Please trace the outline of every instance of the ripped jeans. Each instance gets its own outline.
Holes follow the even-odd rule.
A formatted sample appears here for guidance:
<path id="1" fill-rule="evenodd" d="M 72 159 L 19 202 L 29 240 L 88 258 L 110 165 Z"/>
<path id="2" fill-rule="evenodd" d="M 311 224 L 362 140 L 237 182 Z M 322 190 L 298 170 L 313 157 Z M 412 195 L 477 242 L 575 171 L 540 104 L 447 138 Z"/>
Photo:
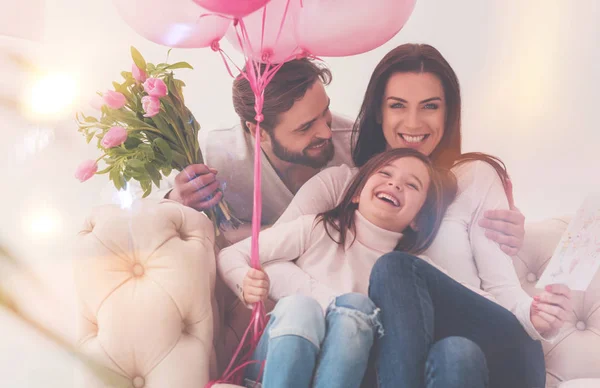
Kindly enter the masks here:
<path id="1" fill-rule="evenodd" d="M 325 317 L 320 305 L 312 298 L 301 295 L 290 296 L 280 300 L 271 313 L 271 317 L 252 359 L 266 362 L 261 379 L 259 379 L 262 363 L 251 364 L 246 370 L 246 386 L 250 388 L 261 387 L 254 381 L 261 380 L 264 388 L 295 388 L 322 387 L 359 388 L 367 367 L 370 351 L 376 335 L 382 335 L 383 331 L 379 318 L 379 310 L 365 294 L 349 293 L 337 297 L 328 308 Z"/>

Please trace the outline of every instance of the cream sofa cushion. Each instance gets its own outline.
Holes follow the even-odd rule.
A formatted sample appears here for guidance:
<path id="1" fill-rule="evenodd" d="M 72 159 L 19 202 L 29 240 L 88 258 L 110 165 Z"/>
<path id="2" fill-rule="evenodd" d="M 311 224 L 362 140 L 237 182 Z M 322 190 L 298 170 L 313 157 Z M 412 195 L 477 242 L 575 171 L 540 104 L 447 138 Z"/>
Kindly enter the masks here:
<path id="1" fill-rule="evenodd" d="M 130 209 L 121 209 L 116 206 L 105 206 L 94 209 L 77 239 L 75 265 L 75 275 L 80 303 L 79 346 L 85 353 L 94 357 L 129 379 L 133 387 L 202 387 L 216 371 L 213 342 L 215 266 L 213 225 L 204 214 L 171 201 L 145 199 L 134 203 Z"/>

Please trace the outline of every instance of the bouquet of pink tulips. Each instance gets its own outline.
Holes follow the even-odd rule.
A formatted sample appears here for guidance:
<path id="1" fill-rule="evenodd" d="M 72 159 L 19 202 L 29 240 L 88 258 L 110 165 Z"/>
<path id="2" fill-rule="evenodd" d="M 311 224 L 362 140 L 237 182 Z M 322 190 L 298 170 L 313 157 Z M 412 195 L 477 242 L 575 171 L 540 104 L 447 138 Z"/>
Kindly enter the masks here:
<path id="1" fill-rule="evenodd" d="M 187 62 L 153 64 L 146 62 L 137 49 L 131 47 L 133 61 L 131 73 L 124 70 L 121 74 L 124 79 L 122 83 L 113 82 L 114 89 L 98 94 L 91 104 L 102 113 L 99 118 L 78 113 L 77 118 L 79 129 L 86 137 L 88 143 L 95 139 L 102 154 L 97 159 L 83 162 L 77 169 L 76 178 L 83 182 L 89 179 L 96 174 L 108 174 L 109 178 L 118 190 L 124 189 L 131 179 L 138 181 L 144 192 L 143 198 L 151 193 L 153 183 L 158 188 L 163 176 L 168 176 L 174 170 L 180 171 L 190 164 L 203 163 L 198 140 L 199 124 L 185 104 L 182 89 L 185 85 L 183 81 L 175 78 L 172 70 L 192 67 Z M 226 202 L 222 199 L 218 205 L 206 212 L 217 228 L 228 226 L 236 227 L 240 223 L 231 213 Z M 98 172 L 98 165 L 100 161 L 104 162 L 105 168 Z"/>

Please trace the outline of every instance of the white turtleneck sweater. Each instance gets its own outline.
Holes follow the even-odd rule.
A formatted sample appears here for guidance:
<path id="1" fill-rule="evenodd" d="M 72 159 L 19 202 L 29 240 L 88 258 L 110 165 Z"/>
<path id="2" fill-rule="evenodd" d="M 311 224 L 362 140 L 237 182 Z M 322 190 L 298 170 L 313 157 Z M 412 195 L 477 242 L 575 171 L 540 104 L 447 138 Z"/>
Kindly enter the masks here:
<path id="1" fill-rule="evenodd" d="M 351 292 L 368 294 L 369 279 L 372 267 L 380 256 L 393 250 L 403 234 L 381 229 L 370 222 L 355 210 L 355 218 L 356 240 L 352 231 L 347 233 L 345 248 L 332 240 L 326 232 L 323 221 L 315 224 L 316 215 L 303 215 L 289 222 L 279 224 L 260 233 L 259 244 L 259 255 L 262 265 L 267 269 L 271 263 L 295 260 L 301 271 L 271 278 L 270 297 L 276 301 L 286 296 L 299 293 L 313 297 L 320 303 L 324 310 L 336 296 Z M 222 250 L 218 256 L 217 266 L 223 280 L 240 298 L 244 278 L 250 267 L 251 238 L 248 238 Z M 330 233 L 335 239 L 339 239 L 339 233 L 329 227 Z"/>
<path id="2" fill-rule="evenodd" d="M 533 300 L 522 288 L 510 257 L 503 252 L 496 243 L 485 236 L 485 229 L 478 225 L 486 210 L 501 209 L 508 209 L 508 203 L 504 188 L 497 173 L 488 163 L 477 161 L 462 164 L 452 170 L 457 177 L 458 185 L 457 197 L 447 210 L 437 235 L 433 243 L 424 254 L 428 260 L 457 281 L 487 297 L 513 312 L 524 328 L 533 339 L 552 340 L 556 335 L 549 338 L 542 337 L 533 326 L 530 319 L 530 307 Z M 303 214 L 313 214 L 328 210 L 336 206 L 341 199 L 345 189 L 358 170 L 346 165 L 325 169 L 302 186 L 287 209 L 275 225 L 292 220 Z M 281 263 L 265 268 L 265 272 L 273 279 L 284 277 L 292 279 L 301 276 L 300 271 L 291 264 Z"/>

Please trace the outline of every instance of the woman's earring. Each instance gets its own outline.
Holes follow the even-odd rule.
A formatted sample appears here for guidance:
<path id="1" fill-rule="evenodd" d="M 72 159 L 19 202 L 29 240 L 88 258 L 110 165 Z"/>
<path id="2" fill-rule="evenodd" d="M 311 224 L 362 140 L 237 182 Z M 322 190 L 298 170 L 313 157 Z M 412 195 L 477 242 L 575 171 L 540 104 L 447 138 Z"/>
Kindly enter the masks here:
<path id="1" fill-rule="evenodd" d="M 418 225 L 416 221 L 412 221 L 414 222 L 411 222 L 409 226 L 410 226 L 410 227 L 413 231 L 418 232 L 419 230 L 419 229 Z"/>

